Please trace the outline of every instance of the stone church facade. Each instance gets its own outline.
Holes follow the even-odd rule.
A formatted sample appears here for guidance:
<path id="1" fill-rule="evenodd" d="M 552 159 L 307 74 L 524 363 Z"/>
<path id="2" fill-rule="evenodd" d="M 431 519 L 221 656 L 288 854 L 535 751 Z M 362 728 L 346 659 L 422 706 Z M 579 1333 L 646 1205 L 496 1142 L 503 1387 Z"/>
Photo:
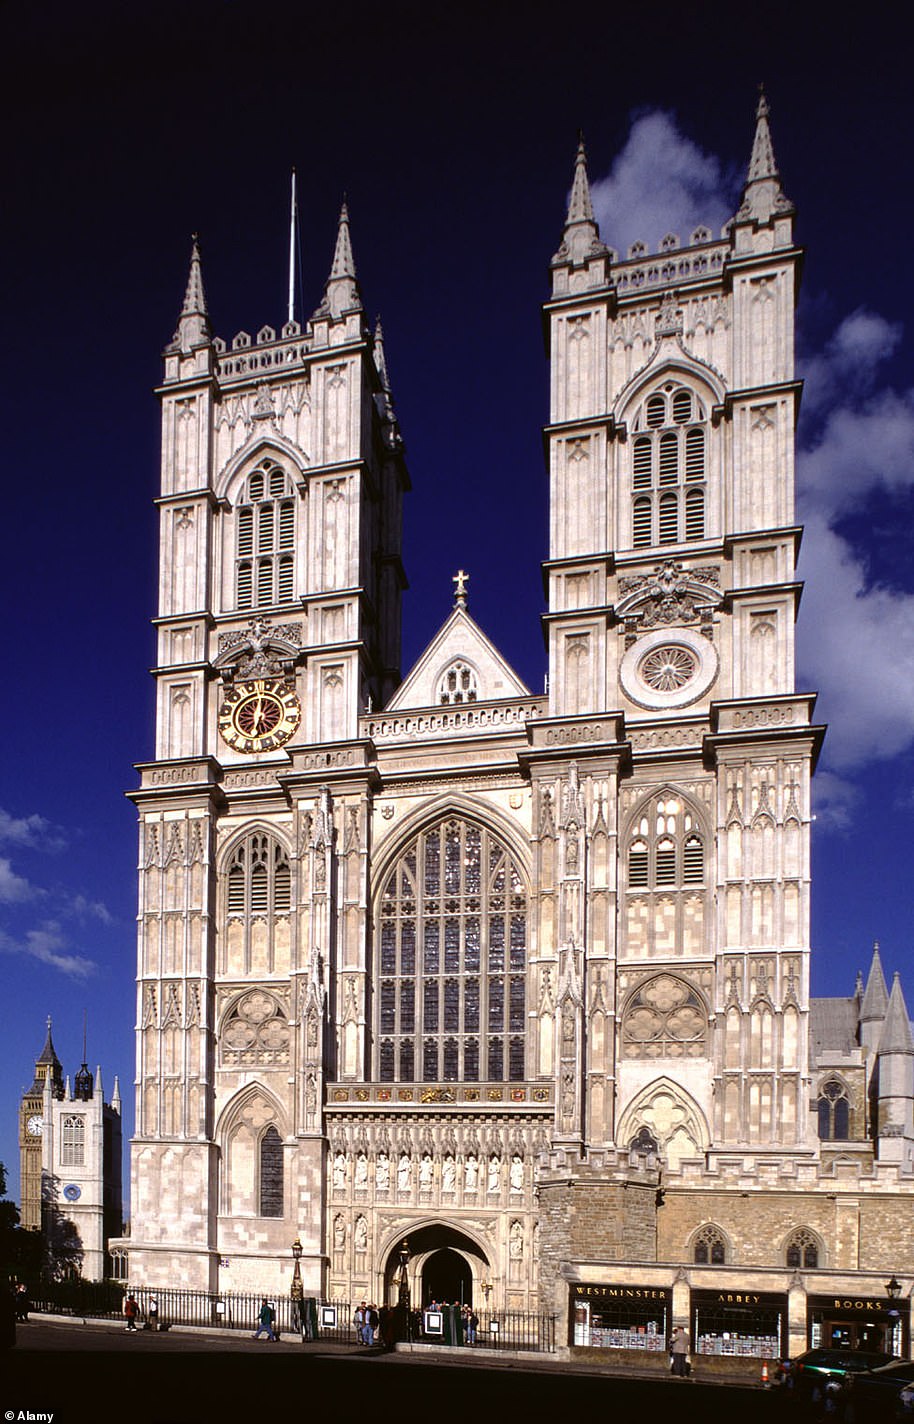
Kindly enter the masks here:
<path id="1" fill-rule="evenodd" d="M 463 573 L 443 628 L 404 679 L 400 678 L 401 502 L 410 485 L 378 327 L 367 324 L 343 210 L 325 296 L 309 321 L 224 342 L 212 335 L 196 244 L 179 328 L 165 353 L 155 761 L 141 766 L 136 1131 L 132 1147 L 130 1282 L 218 1291 L 287 1289 L 297 1236 L 306 1295 L 389 1300 L 405 1237 L 413 1301 L 437 1296 L 556 1314 L 570 1348 L 644 1347 L 682 1319 L 701 1341 L 746 1340 L 746 1354 L 873 1327 L 907 1348 L 911 1277 L 913 1043 L 899 982 L 888 991 L 879 958 L 849 999 L 809 1000 L 810 779 L 822 737 L 812 694 L 794 687 L 795 564 L 794 439 L 799 396 L 792 341 L 800 255 L 761 100 L 742 205 L 719 238 L 705 228 L 620 257 L 600 241 L 581 147 L 545 312 L 551 377 L 549 422 L 548 693 L 531 694 L 471 616 Z M 904 1274 L 900 1307 L 888 1310 L 883 1280 Z"/>

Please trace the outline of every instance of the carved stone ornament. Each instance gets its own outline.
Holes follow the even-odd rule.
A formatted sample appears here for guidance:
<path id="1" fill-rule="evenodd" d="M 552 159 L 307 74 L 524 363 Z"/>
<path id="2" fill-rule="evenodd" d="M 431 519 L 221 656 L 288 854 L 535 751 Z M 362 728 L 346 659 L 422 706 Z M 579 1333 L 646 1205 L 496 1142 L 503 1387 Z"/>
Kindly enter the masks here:
<path id="1" fill-rule="evenodd" d="M 685 570 L 681 562 L 668 560 L 656 566 L 652 574 L 619 579 L 620 600 L 616 607 L 616 616 L 624 624 L 626 648 L 631 646 L 639 631 L 699 622 L 701 633 L 711 638 L 713 614 L 720 602 L 718 570 L 714 566 Z"/>
<path id="2" fill-rule="evenodd" d="M 301 627 L 296 624 L 271 626 L 270 621 L 258 616 L 250 620 L 246 629 L 222 633 L 219 637 L 219 654 L 214 665 L 221 673 L 225 682 L 230 683 L 236 676 L 240 679 L 264 678 L 290 675 L 301 649 L 302 635 Z"/>

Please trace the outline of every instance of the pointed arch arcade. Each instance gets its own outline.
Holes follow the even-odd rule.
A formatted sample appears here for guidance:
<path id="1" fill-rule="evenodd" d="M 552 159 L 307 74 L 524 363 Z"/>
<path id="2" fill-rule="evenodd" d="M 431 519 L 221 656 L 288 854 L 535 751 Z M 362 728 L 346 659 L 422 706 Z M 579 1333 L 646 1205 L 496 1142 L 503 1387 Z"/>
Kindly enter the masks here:
<path id="1" fill-rule="evenodd" d="M 383 875 L 377 907 L 377 959 L 375 969 L 375 1071 L 379 1081 L 516 1081 L 525 1078 L 525 1035 L 527 992 L 528 897 L 526 879 L 518 856 L 492 828 L 457 811 L 433 820 L 409 841 Z"/>

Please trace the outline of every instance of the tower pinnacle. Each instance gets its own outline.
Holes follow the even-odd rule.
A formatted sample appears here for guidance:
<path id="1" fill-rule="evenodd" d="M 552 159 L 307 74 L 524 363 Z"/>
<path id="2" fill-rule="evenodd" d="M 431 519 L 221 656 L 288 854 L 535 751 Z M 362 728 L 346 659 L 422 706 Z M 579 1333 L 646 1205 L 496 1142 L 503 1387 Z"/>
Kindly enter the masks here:
<path id="1" fill-rule="evenodd" d="M 594 216 L 587 170 L 586 152 L 583 135 L 579 135 L 572 186 L 562 242 L 558 251 L 553 259 L 554 263 L 569 262 L 573 265 L 578 265 L 589 258 L 606 255 L 607 249 L 599 235 L 599 228 Z"/>
<path id="2" fill-rule="evenodd" d="M 348 206 L 345 198 L 341 207 L 333 259 L 322 302 L 314 313 L 315 317 L 327 316 L 337 318 L 350 311 L 362 311 L 363 307 L 357 281 L 350 234 Z"/>
<path id="3" fill-rule="evenodd" d="M 769 106 L 764 89 L 761 85 L 756 114 L 756 125 L 751 155 L 741 205 L 737 214 L 737 221 L 768 222 L 774 215 L 794 213 L 794 207 L 783 192 L 775 158 L 769 123 Z"/>
<path id="4" fill-rule="evenodd" d="M 177 328 L 169 349 L 187 352 L 209 341 L 211 332 L 202 278 L 202 267 L 199 240 L 197 234 L 193 234 L 190 267 L 184 300 Z"/>

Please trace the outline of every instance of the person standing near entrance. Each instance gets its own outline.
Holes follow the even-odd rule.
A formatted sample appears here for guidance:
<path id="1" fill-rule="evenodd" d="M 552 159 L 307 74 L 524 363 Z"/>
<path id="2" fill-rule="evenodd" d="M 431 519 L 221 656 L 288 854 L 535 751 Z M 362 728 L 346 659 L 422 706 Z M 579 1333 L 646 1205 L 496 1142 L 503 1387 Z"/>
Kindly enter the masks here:
<path id="1" fill-rule="evenodd" d="M 124 1304 L 124 1313 L 127 1322 L 126 1329 L 132 1332 L 136 1332 L 136 1322 L 139 1311 L 138 1304 L 133 1294 L 129 1293 L 126 1298 Z"/>
<path id="2" fill-rule="evenodd" d="M 672 1363 L 672 1372 L 675 1377 L 685 1378 L 687 1374 L 688 1339 L 687 1332 L 683 1326 L 676 1326 L 673 1332 L 670 1347 Z"/>

